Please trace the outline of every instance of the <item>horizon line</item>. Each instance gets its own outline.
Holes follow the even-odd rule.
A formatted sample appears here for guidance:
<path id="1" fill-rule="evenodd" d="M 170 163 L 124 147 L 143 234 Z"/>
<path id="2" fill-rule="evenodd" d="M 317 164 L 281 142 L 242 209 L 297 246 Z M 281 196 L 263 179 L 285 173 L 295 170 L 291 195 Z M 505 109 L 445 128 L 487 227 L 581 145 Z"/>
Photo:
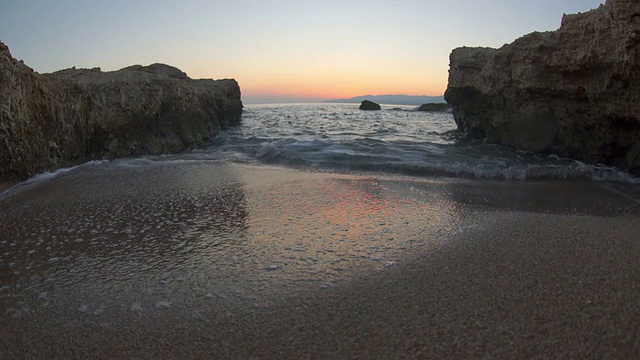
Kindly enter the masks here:
<path id="1" fill-rule="evenodd" d="M 262 95 L 254 96 L 250 95 L 242 97 L 243 102 L 255 104 L 264 103 L 264 104 L 277 103 L 318 103 L 336 101 L 352 100 L 357 98 L 368 97 L 384 97 L 389 96 L 408 97 L 417 98 L 421 97 L 430 98 L 441 98 L 445 95 L 418 95 L 396 94 L 383 94 L 379 95 L 365 94 L 363 95 L 359 95 L 348 97 L 308 97 L 286 96 L 280 96 L 276 95 L 270 96 L 260 96 Z"/>

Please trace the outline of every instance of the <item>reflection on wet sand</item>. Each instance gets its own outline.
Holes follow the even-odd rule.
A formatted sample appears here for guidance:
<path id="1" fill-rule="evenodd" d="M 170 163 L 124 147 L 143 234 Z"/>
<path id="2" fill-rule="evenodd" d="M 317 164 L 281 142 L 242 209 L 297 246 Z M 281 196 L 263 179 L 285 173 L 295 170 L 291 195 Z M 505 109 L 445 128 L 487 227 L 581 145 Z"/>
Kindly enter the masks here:
<path id="1" fill-rule="evenodd" d="M 409 266 L 413 261 L 428 261 L 430 254 L 455 246 L 457 235 L 489 227 L 484 221 L 493 212 L 523 212 L 628 217 L 640 215 L 638 202 L 591 183 L 522 183 L 457 180 L 430 180 L 418 178 L 312 173 L 274 168 L 184 162 L 135 164 L 117 161 L 99 166 L 74 170 L 45 182 L 29 184 L 0 198 L 0 310 L 0 327 L 12 331 L 21 341 L 21 348 L 2 342 L 15 355 L 38 342 L 36 334 L 59 334 L 48 340 L 53 344 L 67 344 L 61 334 L 83 334 L 89 329 L 126 334 L 165 325 L 159 333 L 173 333 L 173 326 L 186 326 L 196 333 L 221 324 L 234 323 L 236 317 L 251 317 L 266 313 L 268 308 L 303 296 L 330 296 L 335 291 L 349 288 L 350 284 Z M 154 343 L 137 337 L 144 348 Z"/>
<path id="2" fill-rule="evenodd" d="M 81 169 L 23 189 L 3 198 L 1 230 L 12 237 L 0 242 L 3 287 L 0 299 L 16 318 L 30 312 L 61 310 L 71 316 L 87 312 L 115 312 L 135 308 L 138 312 L 154 310 L 155 304 L 188 304 L 203 295 L 228 297 L 239 293 L 268 298 L 275 292 L 306 291 L 304 287 L 330 288 L 360 272 L 383 269 L 427 247 L 434 247 L 459 225 L 458 215 L 445 196 L 434 188 L 426 191 L 389 180 L 345 175 L 311 174 L 270 169 L 184 165 L 135 167 L 120 166 L 116 163 L 101 168 Z"/>
<path id="3" fill-rule="evenodd" d="M 260 250 L 254 259 L 266 268 L 280 270 L 269 273 L 269 278 L 279 278 L 283 281 L 304 281 L 317 282 L 321 286 L 333 286 L 333 282 L 350 276 L 355 269 L 378 269 L 388 266 L 426 247 L 436 247 L 459 222 L 448 202 L 435 192 L 426 196 L 389 181 L 380 181 L 376 179 L 333 175 L 302 181 L 296 181 L 264 187 L 254 192 L 248 190 L 249 230 L 252 248 Z"/>

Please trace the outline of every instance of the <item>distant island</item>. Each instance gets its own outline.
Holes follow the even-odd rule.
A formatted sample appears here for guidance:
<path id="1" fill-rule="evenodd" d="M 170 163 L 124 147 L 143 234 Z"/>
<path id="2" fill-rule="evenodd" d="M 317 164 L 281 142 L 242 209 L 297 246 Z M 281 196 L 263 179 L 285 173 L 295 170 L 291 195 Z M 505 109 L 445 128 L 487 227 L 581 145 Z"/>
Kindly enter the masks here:
<path id="1" fill-rule="evenodd" d="M 337 99 L 322 101 L 325 103 L 360 103 L 365 100 L 373 101 L 379 104 L 400 105 L 414 105 L 418 106 L 427 103 L 445 103 L 444 96 L 428 96 L 420 95 L 422 96 L 400 95 L 365 95 L 344 99 Z"/>

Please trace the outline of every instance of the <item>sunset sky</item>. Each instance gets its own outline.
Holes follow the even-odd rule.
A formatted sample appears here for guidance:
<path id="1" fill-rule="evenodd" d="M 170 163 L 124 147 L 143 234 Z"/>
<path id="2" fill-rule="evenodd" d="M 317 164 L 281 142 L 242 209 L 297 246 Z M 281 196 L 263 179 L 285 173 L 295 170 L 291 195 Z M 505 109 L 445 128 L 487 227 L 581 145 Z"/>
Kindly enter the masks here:
<path id="1" fill-rule="evenodd" d="M 395 1 L 369 0 L 365 1 L 241 0 L 214 1 L 165 0 L 125 1 L 55 0 L 0 0 L 0 40 L 8 45 L 13 55 L 41 73 L 72 67 L 100 67 L 106 71 L 136 64 L 166 63 L 180 68 L 193 78 L 234 78 L 239 81 L 245 103 L 320 100 L 370 94 L 442 95 L 447 85 L 448 55 L 453 48 L 461 46 L 483 46 L 498 47 L 532 31 L 557 30 L 563 13 L 583 12 L 599 6 L 603 1 L 595 0 L 419 0 Z"/>

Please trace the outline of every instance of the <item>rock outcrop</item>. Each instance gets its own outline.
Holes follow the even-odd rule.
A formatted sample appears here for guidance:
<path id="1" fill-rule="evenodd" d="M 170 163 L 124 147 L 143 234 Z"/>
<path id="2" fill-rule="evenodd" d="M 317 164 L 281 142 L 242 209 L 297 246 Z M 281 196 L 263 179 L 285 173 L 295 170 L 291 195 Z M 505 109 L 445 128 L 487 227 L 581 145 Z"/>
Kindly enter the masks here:
<path id="1" fill-rule="evenodd" d="M 132 155 L 171 153 L 202 145 L 220 130 L 239 122 L 242 111 L 240 88 L 235 80 L 194 80 L 178 69 L 167 65 L 134 66 L 111 72 L 103 72 L 98 69 L 68 69 L 49 74 L 39 74 L 12 57 L 7 46 L 0 42 L 0 182 L 24 179 L 35 174 L 94 158 L 109 158 Z"/>
<path id="2" fill-rule="evenodd" d="M 640 84 L 637 80 L 640 76 L 640 3 L 636 0 L 609 0 L 593 11 L 563 17 L 561 26 L 556 32 L 532 33 L 498 49 L 482 48 L 459 48 L 452 51 L 450 58 L 449 85 L 444 98 L 453 106 L 453 112 L 458 128 L 470 136 L 527 150 L 539 152 L 551 152 L 589 162 L 612 165 L 640 175 Z"/>
<path id="3" fill-rule="evenodd" d="M 381 110 L 381 106 L 378 104 L 374 102 L 367 100 L 363 100 L 365 101 L 362 101 L 360 106 L 359 109 L 362 110 L 372 111 L 373 110 Z"/>
<path id="4" fill-rule="evenodd" d="M 445 112 L 450 110 L 451 109 L 451 105 L 446 103 L 426 103 L 417 108 L 417 111 L 432 112 Z"/>

